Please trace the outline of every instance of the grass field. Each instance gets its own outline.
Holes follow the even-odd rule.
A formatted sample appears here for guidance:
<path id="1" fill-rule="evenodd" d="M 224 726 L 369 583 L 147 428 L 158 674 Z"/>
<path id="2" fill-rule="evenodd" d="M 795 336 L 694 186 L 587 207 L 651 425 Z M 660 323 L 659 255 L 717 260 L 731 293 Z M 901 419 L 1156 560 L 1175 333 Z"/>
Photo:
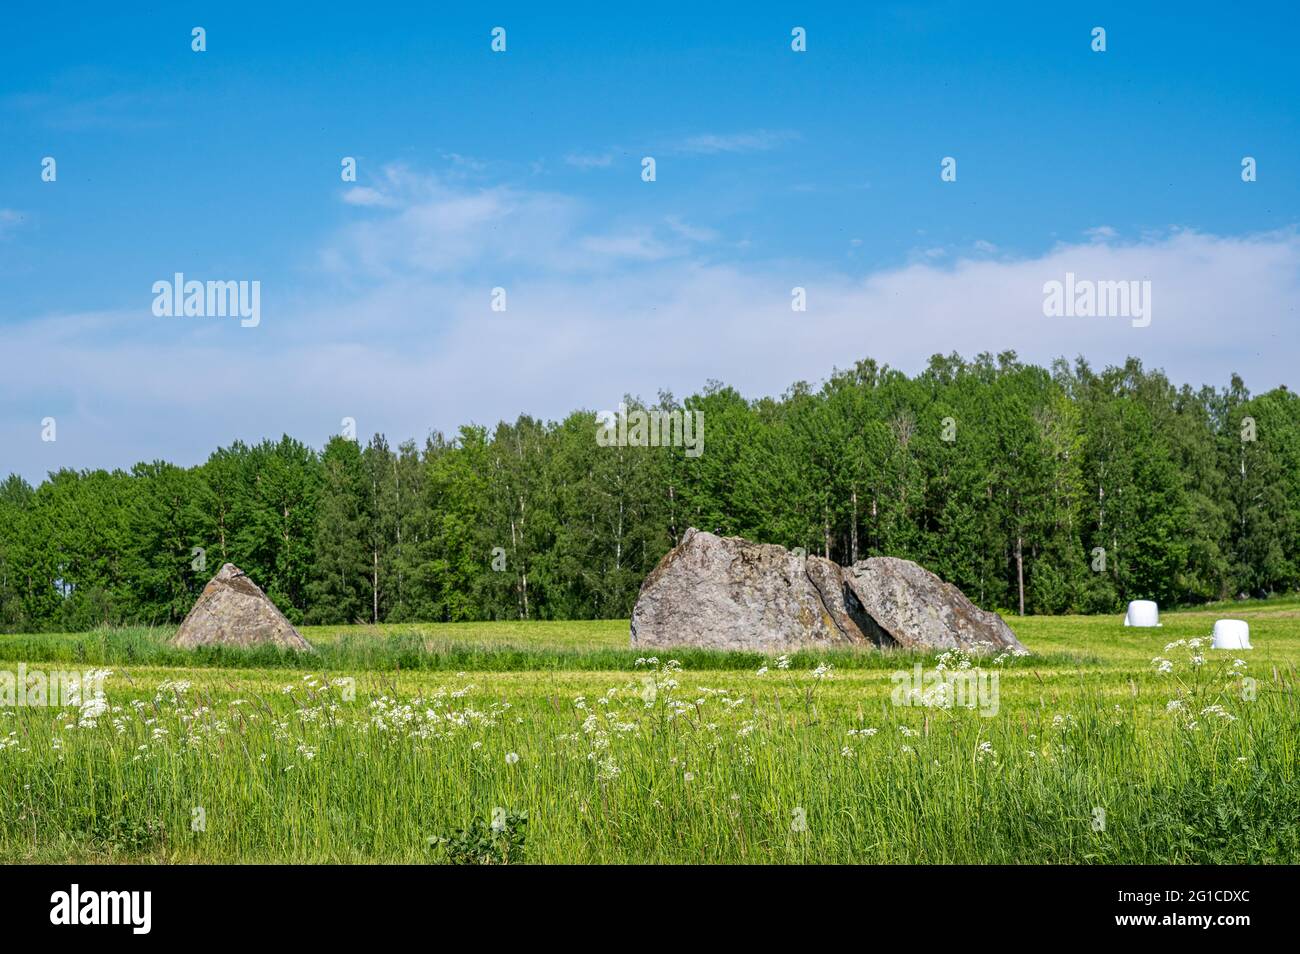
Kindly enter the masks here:
<path id="1" fill-rule="evenodd" d="M 1032 655 L 974 662 L 998 682 L 993 709 L 895 704 L 893 672 L 936 665 L 935 657 L 873 652 L 800 652 L 788 661 L 719 652 L 650 653 L 628 649 L 626 621 L 305 628 L 318 653 L 302 658 L 269 651 L 187 653 L 167 648 L 165 630 L 129 629 L 78 634 L 0 636 L 0 671 L 106 669 L 107 708 L 0 707 L 0 862 L 324 862 L 914 862 L 1027 863 L 1300 862 L 1300 708 L 1295 661 L 1300 657 L 1300 599 L 1281 599 L 1165 614 L 1162 629 L 1125 629 L 1118 616 L 1009 619 Z M 1249 619 L 1255 650 L 1233 654 L 1166 644 L 1201 637 L 1224 615 Z"/>

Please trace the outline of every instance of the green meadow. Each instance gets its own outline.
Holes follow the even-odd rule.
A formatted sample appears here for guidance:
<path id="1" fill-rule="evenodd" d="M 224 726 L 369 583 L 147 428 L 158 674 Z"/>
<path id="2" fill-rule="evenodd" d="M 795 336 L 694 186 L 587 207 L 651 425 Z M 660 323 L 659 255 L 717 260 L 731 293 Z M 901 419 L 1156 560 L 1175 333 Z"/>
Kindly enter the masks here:
<path id="1" fill-rule="evenodd" d="M 631 649 L 626 621 L 305 627 L 316 654 L 172 650 L 162 628 L 0 636 L 0 671 L 104 671 L 104 705 L 0 706 L 0 862 L 813 863 L 1300 863 L 1300 722 L 1296 662 L 1300 655 L 1300 599 L 1288 598 L 1163 614 L 1160 629 L 1125 629 L 1119 617 L 1008 617 L 1031 655 L 975 658 L 866 651 L 804 651 L 783 659 L 747 653 Z M 895 675 L 917 667 L 978 677 L 984 694 L 952 701 L 924 692 L 902 697 Z M 1225 652 L 1208 648 L 1213 621 L 1230 615 L 1250 621 L 1253 651 Z"/>

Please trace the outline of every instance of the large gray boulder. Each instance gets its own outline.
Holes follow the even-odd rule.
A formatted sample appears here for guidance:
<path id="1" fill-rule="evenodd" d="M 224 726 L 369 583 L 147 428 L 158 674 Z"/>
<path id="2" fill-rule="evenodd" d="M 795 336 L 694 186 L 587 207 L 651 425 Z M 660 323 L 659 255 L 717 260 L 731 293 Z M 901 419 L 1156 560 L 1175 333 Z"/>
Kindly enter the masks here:
<path id="1" fill-rule="evenodd" d="M 1005 621 L 996 613 L 979 609 L 957 588 L 915 562 L 894 557 L 877 557 L 857 562 L 843 573 L 846 587 L 873 623 L 870 635 L 878 645 L 912 649 L 1021 650 L 1025 649 Z"/>
<path id="2" fill-rule="evenodd" d="M 301 636 L 278 608 L 248 576 L 231 563 L 226 563 L 205 588 L 173 638 L 173 645 L 184 648 L 212 645 L 246 648 L 269 645 L 300 651 L 312 651 L 313 647 Z"/>
<path id="3" fill-rule="evenodd" d="M 631 640 L 634 647 L 691 646 L 781 653 L 807 646 L 870 644 L 867 638 L 844 602 L 841 570 L 835 563 L 815 557 L 803 557 L 776 545 L 754 543 L 738 537 L 721 537 L 691 528 L 680 544 L 668 553 L 644 581 L 631 618 Z"/>
<path id="4" fill-rule="evenodd" d="M 920 649 L 1024 649 L 999 615 L 978 609 L 956 588 L 913 562 L 895 558 L 873 558 L 845 568 L 817 556 L 803 556 L 776 545 L 755 543 L 738 537 L 723 537 L 691 528 L 644 581 L 632 613 L 631 640 L 634 648 L 688 646 L 784 653 L 806 647 L 855 645 Z"/>

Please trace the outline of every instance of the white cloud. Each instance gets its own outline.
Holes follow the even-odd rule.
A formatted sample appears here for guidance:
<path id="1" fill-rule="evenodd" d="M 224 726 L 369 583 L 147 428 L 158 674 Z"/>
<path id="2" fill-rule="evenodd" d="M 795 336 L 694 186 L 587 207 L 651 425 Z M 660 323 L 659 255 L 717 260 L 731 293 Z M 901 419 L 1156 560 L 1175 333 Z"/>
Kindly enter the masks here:
<path id="1" fill-rule="evenodd" d="M 10 233 L 21 225 L 25 220 L 25 215 L 18 211 L 6 208 L 0 208 L 0 238 L 4 238 Z"/>
<path id="2" fill-rule="evenodd" d="M 577 249 L 564 250 L 558 239 L 570 234 L 577 204 L 566 196 L 503 186 L 471 190 L 449 184 L 436 176 L 414 173 L 401 166 L 386 166 L 377 185 L 348 191 L 345 197 L 363 193 L 353 204 L 392 210 L 395 214 L 352 224 L 328 243 L 321 253 L 321 261 L 333 274 L 384 281 L 411 274 L 449 274 L 479 264 L 507 265 L 535 259 L 559 267 L 565 254 L 576 255 Z"/>
<path id="3" fill-rule="evenodd" d="M 599 154 L 570 154 L 565 157 L 565 163 L 583 170 L 588 170 L 598 168 L 606 168 L 612 165 L 614 158 L 613 154 L 608 152 Z"/>
<path id="4" fill-rule="evenodd" d="M 723 153 L 739 153 L 771 150 L 799 138 L 797 133 L 790 131 L 779 131 L 757 130 L 753 131 L 725 134 L 701 134 L 690 136 L 677 145 L 675 151 L 684 154 L 709 155 Z"/>
<path id="5" fill-rule="evenodd" d="M 218 444 L 290 433 L 320 445 L 346 415 L 396 441 L 472 421 L 487 424 L 525 412 L 555 418 L 577 408 L 610 408 L 627 391 L 651 397 L 662 387 L 684 396 L 716 377 L 752 396 L 778 393 L 796 379 L 818 380 L 866 355 L 913 373 L 934 353 L 1017 350 L 1025 361 L 1084 354 L 1095 367 L 1136 355 L 1180 382 L 1222 384 L 1237 370 L 1254 391 L 1300 383 L 1293 356 L 1300 341 L 1300 238 L 1294 230 L 1234 238 L 1178 231 L 1127 242 L 1092 236 L 1031 258 L 947 257 L 862 273 L 796 259 L 722 265 L 689 254 L 712 231 L 674 219 L 614 225 L 571 197 L 504 187 L 468 191 L 393 168 L 373 186 L 386 200 L 324 243 L 320 284 L 292 295 L 265 288 L 261 328 L 209 319 L 154 319 L 145 298 L 133 312 L 51 316 L 7 327 L 0 357 L 0 444 L 6 451 L 5 467 L 37 479 L 48 466 L 120 466 L 158 457 L 195 464 Z M 1067 273 L 1096 280 L 1151 280 L 1152 323 L 1140 329 L 1123 319 L 1044 318 L 1042 285 Z M 48 413 L 60 418 L 57 446 L 39 442 L 39 420 Z M 489 310 L 490 287 L 509 287 L 509 312 Z M 807 287 L 808 312 L 790 311 L 790 288 Z"/>
<path id="6" fill-rule="evenodd" d="M 479 159 L 454 152 L 442 152 L 441 157 L 457 170 L 466 173 L 481 173 L 487 170 L 487 163 Z"/>
<path id="7" fill-rule="evenodd" d="M 707 243 L 715 241 L 719 238 L 719 233 L 714 229 L 697 226 L 686 222 L 679 216 L 671 215 L 666 217 L 665 223 L 672 232 L 686 240 L 695 243 Z"/>
<path id="8" fill-rule="evenodd" d="M 397 204 L 396 200 L 377 189 L 371 187 L 360 186 L 344 191 L 343 200 L 347 204 L 364 207 L 395 207 Z"/>
<path id="9" fill-rule="evenodd" d="M 642 229 L 622 234 L 617 234 L 590 236 L 580 239 L 581 248 L 601 258 L 616 258 L 645 261 L 656 261 L 682 254 L 684 250 L 662 241 L 655 237 L 651 231 Z"/>
<path id="10" fill-rule="evenodd" d="M 716 231 L 686 223 L 680 216 L 668 215 L 658 225 L 610 223 L 575 199 L 562 194 L 500 186 L 474 190 L 398 166 L 385 167 L 378 185 L 347 190 L 345 202 L 393 212 L 389 216 L 356 222 L 338 233 L 321 252 L 321 261 L 334 275 L 371 280 L 392 280 L 401 276 L 440 275 L 448 277 L 472 268 L 493 268 L 501 279 L 511 271 L 523 268 L 562 272 L 598 270 L 618 261 L 653 262 L 685 254 L 689 244 L 715 240 Z"/>

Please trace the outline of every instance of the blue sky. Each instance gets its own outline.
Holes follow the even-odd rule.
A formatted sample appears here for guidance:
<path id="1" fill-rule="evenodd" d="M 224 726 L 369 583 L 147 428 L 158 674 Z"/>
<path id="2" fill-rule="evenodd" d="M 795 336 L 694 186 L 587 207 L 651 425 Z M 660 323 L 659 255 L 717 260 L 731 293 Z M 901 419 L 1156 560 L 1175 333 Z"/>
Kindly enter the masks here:
<path id="1" fill-rule="evenodd" d="M 538 12 L 522 4 L 449 11 L 427 4 L 267 10 L 267 4 L 171 4 L 163 12 L 10 10 L 0 37 L 0 469 L 36 479 L 55 466 L 116 467 L 155 457 L 196 464 L 216 445 L 288 432 L 319 445 L 346 415 L 397 440 L 470 421 L 613 407 L 624 393 L 690 392 L 717 377 L 756 397 L 869 355 L 911 372 L 932 352 L 1016 349 L 1032 361 L 1082 353 L 1099 365 L 1134 353 L 1183 382 L 1223 384 L 1235 370 L 1256 390 L 1300 382 L 1296 374 L 1300 144 L 1293 48 L 1299 16 L 1291 5 L 1180 5 L 1176 18 L 1150 4 L 737 4 L 702 13 L 699 4 Z M 1153 323 L 1044 318 L 1041 284 L 1070 270 L 1102 280 L 1152 280 Z M 261 281 L 262 325 L 153 316 L 151 284 L 180 270 L 189 278 Z M 486 307 L 493 286 L 510 293 L 507 314 Z M 808 288 L 808 313 L 789 310 L 793 285 Z M 341 157 L 357 158 L 358 182 L 340 181 Z M 1257 158 L 1258 182 L 1241 182 L 1241 157 Z M 942 157 L 958 159 L 957 182 L 939 181 Z M 58 181 L 41 182 L 42 157 L 56 157 Z M 507 52 L 490 51 L 492 27 L 507 29 Z M 39 440 L 44 416 L 58 420 L 58 441 Z M 641 181 L 641 157 L 656 157 L 657 181 Z M 792 27 L 807 29 L 807 52 L 790 50 Z M 1092 27 L 1107 29 L 1107 52 L 1090 50 Z M 207 52 L 191 51 L 192 27 L 207 29 Z"/>

